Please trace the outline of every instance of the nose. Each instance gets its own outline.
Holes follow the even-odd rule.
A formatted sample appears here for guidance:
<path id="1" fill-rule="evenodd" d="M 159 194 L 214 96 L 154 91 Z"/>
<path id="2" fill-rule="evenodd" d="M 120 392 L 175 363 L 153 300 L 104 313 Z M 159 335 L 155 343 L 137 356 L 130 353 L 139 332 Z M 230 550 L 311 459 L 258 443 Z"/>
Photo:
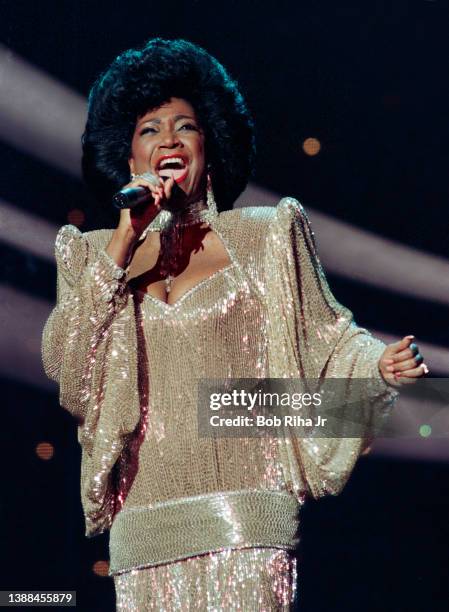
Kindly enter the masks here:
<path id="1" fill-rule="evenodd" d="M 179 145 L 179 140 L 178 135 L 174 131 L 170 129 L 165 129 L 161 134 L 160 147 L 172 148 Z"/>

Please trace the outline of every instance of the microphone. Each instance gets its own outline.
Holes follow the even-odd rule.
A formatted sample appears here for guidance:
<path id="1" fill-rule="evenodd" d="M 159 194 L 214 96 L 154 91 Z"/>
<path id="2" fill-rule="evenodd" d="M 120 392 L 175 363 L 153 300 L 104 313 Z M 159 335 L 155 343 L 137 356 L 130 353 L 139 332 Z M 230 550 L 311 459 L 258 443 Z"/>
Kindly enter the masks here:
<path id="1" fill-rule="evenodd" d="M 152 194 L 149 188 L 140 186 L 122 189 L 113 196 L 112 201 L 113 205 L 120 210 L 123 209 L 128 208 L 132 209 L 142 204 L 149 202 L 152 198 Z"/>
<path id="2" fill-rule="evenodd" d="M 132 209 L 142 204 L 150 202 L 153 198 L 150 188 L 139 186 L 122 189 L 113 196 L 112 201 L 113 205 L 120 210 L 127 208 Z M 176 210 L 180 205 L 176 206 L 176 201 L 180 196 L 184 196 L 182 189 L 174 182 L 171 195 L 170 202 L 165 204 L 164 209 L 171 211 Z M 171 177 L 163 176 L 162 178 L 164 182 Z"/>

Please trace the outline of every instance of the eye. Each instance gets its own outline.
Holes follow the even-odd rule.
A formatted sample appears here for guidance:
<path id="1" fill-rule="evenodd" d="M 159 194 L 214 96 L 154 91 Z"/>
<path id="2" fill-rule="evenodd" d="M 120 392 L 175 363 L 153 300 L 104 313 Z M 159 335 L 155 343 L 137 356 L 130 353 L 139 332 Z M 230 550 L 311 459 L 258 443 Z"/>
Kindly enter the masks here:
<path id="1" fill-rule="evenodd" d="M 188 123 L 183 125 L 179 128 L 182 129 L 187 128 L 189 130 L 195 130 L 197 131 L 198 129 L 194 124 Z"/>
<path id="2" fill-rule="evenodd" d="M 156 132 L 156 129 L 151 127 L 147 127 L 143 129 L 142 129 L 140 133 L 140 135 L 142 135 L 150 131 L 155 132 Z"/>

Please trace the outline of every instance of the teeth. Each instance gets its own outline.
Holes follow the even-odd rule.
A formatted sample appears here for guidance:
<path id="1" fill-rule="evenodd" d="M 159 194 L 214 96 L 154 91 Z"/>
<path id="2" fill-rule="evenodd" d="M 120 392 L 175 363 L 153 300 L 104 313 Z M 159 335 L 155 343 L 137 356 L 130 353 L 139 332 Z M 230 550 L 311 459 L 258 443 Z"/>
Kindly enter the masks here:
<path id="1" fill-rule="evenodd" d="M 181 163 L 184 167 L 185 165 L 185 163 L 183 159 L 179 157 L 170 157 L 172 158 L 167 158 L 162 160 L 158 165 L 159 168 L 163 168 L 166 164 L 171 163 Z"/>

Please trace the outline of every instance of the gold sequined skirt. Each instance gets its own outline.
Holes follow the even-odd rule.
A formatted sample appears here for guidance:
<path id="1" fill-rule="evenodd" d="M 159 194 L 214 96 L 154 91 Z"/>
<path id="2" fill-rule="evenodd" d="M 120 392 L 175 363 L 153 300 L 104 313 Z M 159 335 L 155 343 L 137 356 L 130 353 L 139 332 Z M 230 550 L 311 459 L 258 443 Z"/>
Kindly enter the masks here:
<path id="1" fill-rule="evenodd" d="M 290 551 L 273 548 L 249 548 L 245 549 L 232 549 L 195 556 L 177 562 L 133 570 L 114 576 L 117 612 L 145 612 L 149 611 L 168 612 L 190 611 L 201 612 L 232 612 L 236 611 L 249 612 L 264 612 L 293 610 L 296 596 L 297 565 L 295 555 Z"/>

